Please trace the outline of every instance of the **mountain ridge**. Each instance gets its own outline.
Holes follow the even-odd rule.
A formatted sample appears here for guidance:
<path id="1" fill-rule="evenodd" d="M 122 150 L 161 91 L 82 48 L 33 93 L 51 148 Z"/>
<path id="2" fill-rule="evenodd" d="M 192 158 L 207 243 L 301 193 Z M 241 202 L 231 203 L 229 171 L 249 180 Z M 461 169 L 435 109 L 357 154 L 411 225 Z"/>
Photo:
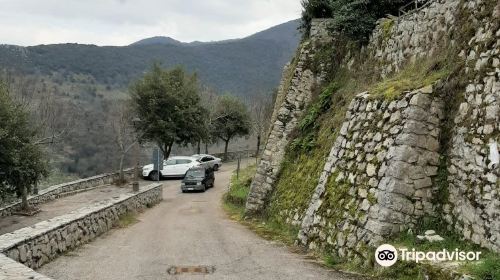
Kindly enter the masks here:
<path id="1" fill-rule="evenodd" d="M 214 44 L 231 42 L 239 40 L 243 40 L 251 38 L 264 39 L 269 39 L 274 40 L 273 36 L 267 36 L 270 34 L 275 34 L 268 31 L 285 32 L 289 34 L 295 32 L 300 33 L 297 29 L 299 19 L 295 19 L 287 22 L 282 23 L 247 36 L 240 38 L 227 39 L 211 41 L 199 41 L 197 40 L 189 42 L 183 42 L 169 36 L 155 36 L 147 38 L 142 39 L 130 44 L 129 46 L 140 45 L 156 45 L 154 44 L 166 45 L 170 44 L 175 45 L 181 45 L 194 46 L 206 44 Z M 294 30 L 290 30 L 292 26 Z M 297 26 L 294 24 L 297 23 Z"/>
<path id="2" fill-rule="evenodd" d="M 228 92 L 238 95 L 246 95 L 264 91 L 267 92 L 278 86 L 283 66 L 290 60 L 297 47 L 301 37 L 297 29 L 299 21 L 293 20 L 265 30 L 244 38 L 202 43 L 186 44 L 170 38 L 169 44 L 134 44 L 126 46 L 105 46 L 87 45 L 70 43 L 24 47 L 18 46 L 0 46 L 0 70 L 11 70 L 25 74 L 50 75 L 62 75 L 66 80 L 75 75 L 87 75 L 92 77 L 96 83 L 119 89 L 125 89 L 132 82 L 143 74 L 154 62 L 159 62 L 166 68 L 182 65 L 188 72 L 197 72 L 202 83 L 213 88 L 219 92 Z"/>

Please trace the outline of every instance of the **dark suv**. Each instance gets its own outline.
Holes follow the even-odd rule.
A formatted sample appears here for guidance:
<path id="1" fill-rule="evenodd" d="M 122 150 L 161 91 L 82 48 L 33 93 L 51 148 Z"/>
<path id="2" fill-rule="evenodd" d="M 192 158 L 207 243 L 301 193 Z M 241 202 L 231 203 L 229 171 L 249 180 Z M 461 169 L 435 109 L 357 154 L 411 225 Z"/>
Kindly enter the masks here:
<path id="1" fill-rule="evenodd" d="M 199 167 L 194 167 L 189 169 L 186 173 L 184 179 L 182 180 L 181 187 L 182 192 L 193 191 L 203 191 L 214 186 L 215 177 L 213 168 L 210 168 L 202 166 L 197 166 Z"/>

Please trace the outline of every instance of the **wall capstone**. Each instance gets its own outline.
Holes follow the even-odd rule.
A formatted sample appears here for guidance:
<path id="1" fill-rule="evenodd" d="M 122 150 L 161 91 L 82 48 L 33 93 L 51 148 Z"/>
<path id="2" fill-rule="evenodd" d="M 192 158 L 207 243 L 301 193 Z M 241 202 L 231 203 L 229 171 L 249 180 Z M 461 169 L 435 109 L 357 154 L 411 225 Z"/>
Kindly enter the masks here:
<path id="1" fill-rule="evenodd" d="M 118 177 L 117 173 L 106 173 L 104 174 L 98 175 L 91 177 L 77 180 L 52 186 L 40 191 L 38 195 L 32 195 L 28 197 L 28 201 L 32 207 L 40 204 L 48 202 L 71 193 L 85 191 L 97 187 L 113 183 Z M 0 217 L 11 215 L 14 212 L 20 210 L 22 202 L 18 201 L 0 208 Z M 132 178 L 134 168 L 123 170 L 127 178 Z"/>

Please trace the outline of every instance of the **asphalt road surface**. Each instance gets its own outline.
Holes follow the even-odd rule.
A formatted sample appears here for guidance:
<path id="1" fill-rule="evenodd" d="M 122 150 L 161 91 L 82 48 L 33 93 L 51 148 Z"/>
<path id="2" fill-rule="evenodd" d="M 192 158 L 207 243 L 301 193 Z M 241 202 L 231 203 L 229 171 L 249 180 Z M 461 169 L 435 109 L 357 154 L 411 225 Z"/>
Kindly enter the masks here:
<path id="1" fill-rule="evenodd" d="M 286 247 L 264 240 L 243 226 L 229 219 L 221 208 L 221 198 L 227 187 L 231 173 L 235 168 L 234 164 L 224 166 L 216 175 L 216 186 L 204 193 L 181 193 L 180 182 L 176 180 L 164 181 L 164 201 L 138 216 L 139 222 L 126 228 L 113 230 L 94 241 L 73 252 L 69 253 L 42 267 L 39 272 L 55 279 L 179 279 L 331 279 L 356 279 L 324 268 L 305 260 L 302 256 L 290 252 Z"/>

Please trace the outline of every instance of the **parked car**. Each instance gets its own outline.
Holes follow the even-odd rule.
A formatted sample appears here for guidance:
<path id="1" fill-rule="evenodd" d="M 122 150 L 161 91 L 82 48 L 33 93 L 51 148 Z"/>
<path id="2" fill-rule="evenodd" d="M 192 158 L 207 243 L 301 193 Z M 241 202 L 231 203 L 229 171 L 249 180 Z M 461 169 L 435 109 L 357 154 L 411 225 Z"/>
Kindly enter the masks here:
<path id="1" fill-rule="evenodd" d="M 205 190 L 214 186 L 215 177 L 213 168 L 201 166 L 197 166 L 189 169 L 186 173 L 186 175 L 181 183 L 181 188 L 182 192 L 193 191 L 207 191 Z"/>
<path id="2" fill-rule="evenodd" d="M 196 155 L 191 156 L 197 158 L 200 163 L 204 166 L 213 168 L 216 172 L 222 165 L 222 159 L 208 154 L 194 154 Z"/>
<path id="3" fill-rule="evenodd" d="M 184 177 L 186 173 L 190 168 L 198 166 L 201 164 L 196 157 L 178 156 L 174 156 L 176 157 L 171 157 L 164 161 L 163 165 L 163 169 L 161 170 L 159 175 L 162 177 Z M 154 164 L 144 165 L 142 173 L 143 177 L 147 178 L 151 180 L 158 180 L 158 172 L 154 168 Z"/>

